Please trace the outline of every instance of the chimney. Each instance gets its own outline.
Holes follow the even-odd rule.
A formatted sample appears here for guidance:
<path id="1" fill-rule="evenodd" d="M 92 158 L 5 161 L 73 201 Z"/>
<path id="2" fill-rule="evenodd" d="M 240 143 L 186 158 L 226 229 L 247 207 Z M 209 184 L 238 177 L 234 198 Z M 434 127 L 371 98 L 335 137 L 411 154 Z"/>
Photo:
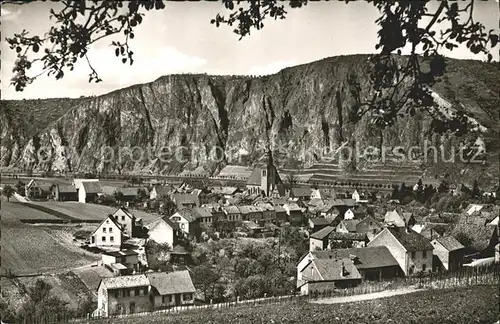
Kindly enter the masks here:
<path id="1" fill-rule="evenodd" d="M 345 276 L 346 272 L 345 266 L 343 261 L 342 263 L 340 276 L 343 277 Z"/>

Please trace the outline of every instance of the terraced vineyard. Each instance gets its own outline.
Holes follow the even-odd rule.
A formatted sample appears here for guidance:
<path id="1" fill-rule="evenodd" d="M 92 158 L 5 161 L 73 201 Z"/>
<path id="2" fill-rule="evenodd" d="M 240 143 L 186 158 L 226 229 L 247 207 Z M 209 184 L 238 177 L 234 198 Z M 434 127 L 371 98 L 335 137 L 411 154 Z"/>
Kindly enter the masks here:
<path id="1" fill-rule="evenodd" d="M 339 164 L 333 163 L 318 162 L 306 169 L 283 169 L 280 171 L 284 176 L 281 178 L 287 179 L 286 174 L 294 174 L 299 184 L 303 184 L 323 186 L 346 187 L 369 188 L 377 188 L 377 190 L 392 190 L 392 185 L 401 185 L 403 182 L 409 185 L 416 183 L 420 178 L 427 184 L 437 185 L 440 181 L 434 178 L 423 177 L 423 172 L 416 163 L 398 163 L 394 162 L 380 163 L 374 163 L 361 170 L 355 172 L 347 173 Z"/>

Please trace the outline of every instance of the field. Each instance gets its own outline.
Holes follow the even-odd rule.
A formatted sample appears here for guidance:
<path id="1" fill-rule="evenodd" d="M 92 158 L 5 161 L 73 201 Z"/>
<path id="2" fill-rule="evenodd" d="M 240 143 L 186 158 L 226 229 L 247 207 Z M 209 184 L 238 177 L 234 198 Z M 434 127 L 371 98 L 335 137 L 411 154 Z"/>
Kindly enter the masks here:
<path id="1" fill-rule="evenodd" d="M 243 324 L 264 323 L 330 323 L 355 324 L 396 323 L 400 324 L 419 323 L 461 324 L 478 323 L 492 323 L 498 320 L 500 312 L 498 308 L 499 293 L 497 286 L 475 286 L 473 287 L 423 291 L 404 295 L 375 300 L 333 305 L 321 305 L 308 303 L 304 301 L 290 301 L 279 304 L 239 306 L 231 309 L 201 310 L 177 314 L 159 315 L 102 320 L 94 322 L 99 324 L 110 323 L 116 324 L 141 323 L 153 324 L 158 323 L 239 323 Z"/>
<path id="2" fill-rule="evenodd" d="M 118 208 L 101 205 L 93 204 L 84 204 L 76 202 L 31 202 L 34 204 L 40 205 L 65 214 L 73 218 L 83 220 L 102 220 L 106 218 L 108 214 L 112 214 Z M 159 217 L 159 216 L 141 211 L 131 210 L 134 215 L 143 219 L 144 224 L 150 223 Z"/>
<path id="3" fill-rule="evenodd" d="M 2 274 L 9 270 L 13 275 L 18 275 L 62 270 L 90 264 L 98 259 L 97 256 L 92 255 L 82 250 L 72 242 L 72 238 L 65 228 L 49 228 L 38 226 L 27 225 L 17 221 L 2 220 L 0 223 L 2 235 L 2 247 L 1 266 Z M 7 209 L 3 203 L 2 213 Z M 57 233 L 60 235 L 53 235 Z"/>
<path id="4" fill-rule="evenodd" d="M 2 196 L 1 208 L 0 213 L 2 220 L 58 220 L 59 218 L 48 213 L 31 208 L 21 203 L 15 202 L 12 197 L 11 202 L 7 202 Z"/>

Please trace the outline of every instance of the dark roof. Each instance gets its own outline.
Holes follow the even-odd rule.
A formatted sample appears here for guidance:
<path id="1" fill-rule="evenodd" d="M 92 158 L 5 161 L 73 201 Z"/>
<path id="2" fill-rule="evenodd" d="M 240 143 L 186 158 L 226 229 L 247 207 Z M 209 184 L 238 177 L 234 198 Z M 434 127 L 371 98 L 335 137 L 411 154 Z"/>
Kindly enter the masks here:
<path id="1" fill-rule="evenodd" d="M 239 209 L 237 206 L 226 206 L 221 209 L 227 214 L 241 214 L 240 210 Z"/>
<path id="2" fill-rule="evenodd" d="M 337 232 L 333 232 L 329 235 L 329 239 L 332 240 L 352 241 L 362 241 L 367 239 L 366 233 L 347 233 Z"/>
<path id="3" fill-rule="evenodd" d="M 140 187 L 124 187 L 117 190 L 119 191 L 125 196 L 137 196 L 139 188 Z"/>
<path id="4" fill-rule="evenodd" d="M 172 197 L 176 204 L 181 204 L 186 203 L 193 204 L 199 204 L 199 200 L 198 196 L 191 194 L 174 194 L 173 197 Z"/>
<path id="5" fill-rule="evenodd" d="M 312 261 L 318 271 L 323 279 L 323 280 L 328 281 L 346 280 L 355 279 L 360 279 L 362 278 L 359 272 L 356 268 L 352 261 L 348 258 L 344 258 L 342 259 L 316 259 Z M 347 273 L 342 276 L 341 274 L 342 266 L 344 266 Z"/>
<path id="6" fill-rule="evenodd" d="M 139 274 L 137 275 L 130 275 L 126 276 L 110 277 L 101 279 L 98 288 L 98 290 L 101 284 L 108 289 L 127 288 L 146 286 L 149 286 L 150 282 L 147 277 L 143 274 Z"/>
<path id="7" fill-rule="evenodd" d="M 82 182 L 82 187 L 83 185 L 86 194 L 97 193 L 101 193 L 102 190 L 100 184 L 97 182 Z"/>
<path id="8" fill-rule="evenodd" d="M 335 229 L 334 227 L 328 226 L 316 232 L 311 234 L 310 237 L 311 238 L 322 240 L 330 235 Z"/>
<path id="9" fill-rule="evenodd" d="M 261 184 L 261 175 L 262 169 L 260 168 L 255 168 L 252 172 L 248 179 L 246 183 L 247 185 L 260 186 Z"/>
<path id="10" fill-rule="evenodd" d="M 212 217 L 213 215 L 209 208 L 203 207 L 196 207 L 198 208 L 193 208 L 194 213 L 198 214 L 197 215 L 197 218 L 201 218 Z"/>
<path id="11" fill-rule="evenodd" d="M 413 213 L 407 212 L 402 212 L 401 217 L 406 221 L 404 222 L 408 222 L 410 220 L 413 215 Z"/>
<path id="12" fill-rule="evenodd" d="M 308 187 L 294 187 L 296 188 L 291 188 L 291 195 L 294 197 L 310 197 L 312 192 L 312 189 Z"/>
<path id="13" fill-rule="evenodd" d="M 103 254 L 115 257 L 129 256 L 132 255 L 137 255 L 139 254 L 135 251 L 130 249 L 130 250 L 121 251 L 103 252 Z"/>
<path id="14" fill-rule="evenodd" d="M 178 214 L 184 218 L 189 222 L 194 222 L 200 217 L 199 214 L 198 214 L 191 209 L 183 209 L 176 212 Z M 171 219 L 175 214 L 170 217 Z"/>
<path id="15" fill-rule="evenodd" d="M 162 221 L 163 221 L 168 224 L 171 228 L 175 230 L 178 229 L 178 225 L 177 223 L 170 220 L 169 216 L 164 216 L 161 218 L 159 218 L 154 221 L 148 225 L 148 227 L 150 230 L 155 227 Z"/>
<path id="16" fill-rule="evenodd" d="M 364 269 L 385 267 L 392 266 L 397 266 L 399 265 L 386 246 L 376 246 L 374 247 L 351 248 L 345 249 L 339 249 L 324 251 L 312 251 L 311 253 L 315 258 L 322 259 L 335 258 L 336 256 L 339 258 L 351 258 L 358 269 Z"/>
<path id="17" fill-rule="evenodd" d="M 347 220 L 342 220 L 341 222 L 345 224 L 346 229 L 350 232 L 356 232 L 356 227 L 359 223 L 362 220 L 354 219 L 349 219 Z"/>
<path id="18" fill-rule="evenodd" d="M 449 251 L 453 251 L 461 249 L 465 248 L 464 247 L 460 242 L 453 237 L 451 236 L 442 236 L 444 237 L 437 238 L 436 241 L 440 243 L 443 247 Z"/>
<path id="19" fill-rule="evenodd" d="M 322 217 L 317 217 L 315 218 L 311 218 L 310 220 L 313 224 L 314 226 L 329 225 L 330 223 L 326 218 Z"/>
<path id="20" fill-rule="evenodd" d="M 350 199 L 343 199 L 344 203 L 347 207 L 353 207 L 357 206 L 357 202 L 353 199 L 349 198 Z"/>
<path id="21" fill-rule="evenodd" d="M 74 186 L 70 185 L 61 184 L 57 184 L 58 189 L 59 193 L 76 193 L 77 191 L 77 190 Z"/>
<path id="22" fill-rule="evenodd" d="M 105 221 L 109 219 L 113 224 L 117 226 L 117 228 L 121 231 L 123 231 L 121 224 L 116 221 L 115 216 L 111 215 L 107 215 L 109 216 L 107 217 L 101 221 L 94 231 L 90 234 L 92 235 L 100 228 Z"/>
<path id="23" fill-rule="evenodd" d="M 156 272 L 146 273 L 146 276 L 152 286 L 157 290 L 160 295 L 167 295 L 185 293 L 192 293 L 196 291 L 188 271 L 184 269 L 183 271 L 165 272 Z"/>
<path id="24" fill-rule="evenodd" d="M 169 185 L 165 186 L 155 186 L 154 188 L 157 194 L 157 197 L 168 196 L 168 195 L 173 188 Z"/>
<path id="25" fill-rule="evenodd" d="M 423 236 L 412 230 L 408 230 L 405 228 L 387 228 L 393 235 L 403 246 L 408 252 L 427 250 L 432 250 L 433 248 L 431 241 Z"/>

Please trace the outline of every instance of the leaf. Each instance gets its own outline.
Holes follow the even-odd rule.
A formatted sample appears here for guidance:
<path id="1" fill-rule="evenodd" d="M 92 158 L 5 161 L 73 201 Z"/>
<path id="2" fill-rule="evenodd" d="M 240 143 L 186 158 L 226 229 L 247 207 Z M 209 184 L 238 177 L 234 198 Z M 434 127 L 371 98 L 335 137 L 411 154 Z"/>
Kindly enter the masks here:
<path id="1" fill-rule="evenodd" d="M 116 48 L 115 50 L 115 54 L 118 58 L 119 54 L 120 56 L 120 52 L 119 48 Z"/>
<path id="2" fill-rule="evenodd" d="M 35 53 L 39 51 L 39 46 L 36 42 L 34 45 L 33 43 L 32 49 Z"/>
<path id="3" fill-rule="evenodd" d="M 126 63 L 127 59 L 128 58 L 122 58 L 122 63 Z"/>

